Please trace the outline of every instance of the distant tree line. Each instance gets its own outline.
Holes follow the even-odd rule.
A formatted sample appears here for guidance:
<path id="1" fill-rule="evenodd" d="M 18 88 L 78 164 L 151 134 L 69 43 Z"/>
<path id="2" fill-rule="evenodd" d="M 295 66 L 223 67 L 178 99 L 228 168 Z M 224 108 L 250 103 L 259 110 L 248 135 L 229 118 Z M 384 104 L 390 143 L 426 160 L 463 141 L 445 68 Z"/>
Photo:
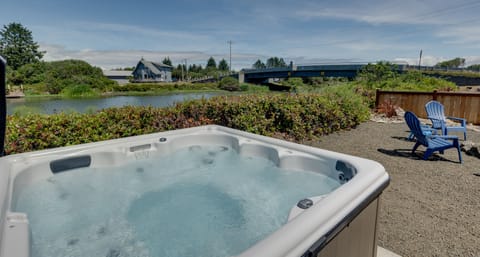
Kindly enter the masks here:
<path id="1" fill-rule="evenodd" d="M 257 69 L 273 68 L 278 67 L 287 67 L 287 65 L 283 58 L 274 57 L 270 57 L 272 58 L 267 59 L 266 63 L 262 62 L 259 58 L 252 66 L 252 68 Z"/>
<path id="2" fill-rule="evenodd" d="M 205 67 L 200 64 L 190 64 L 187 68 L 186 64 L 179 64 L 175 67 L 169 57 L 165 57 L 162 61 L 162 63 L 173 67 L 172 73 L 172 77 L 178 80 L 187 79 L 193 79 L 205 77 L 217 77 L 220 75 L 225 74 L 229 72 L 230 68 L 226 60 L 223 59 L 217 64 L 216 60 L 211 56 L 207 61 Z"/>
<path id="3" fill-rule="evenodd" d="M 453 59 L 437 63 L 435 66 L 436 67 L 449 69 L 447 68 L 460 68 L 464 67 L 466 68 L 465 69 L 473 71 L 480 71 L 480 64 L 475 64 L 465 67 L 465 65 L 466 61 L 465 58 L 462 58 L 458 57 Z"/>

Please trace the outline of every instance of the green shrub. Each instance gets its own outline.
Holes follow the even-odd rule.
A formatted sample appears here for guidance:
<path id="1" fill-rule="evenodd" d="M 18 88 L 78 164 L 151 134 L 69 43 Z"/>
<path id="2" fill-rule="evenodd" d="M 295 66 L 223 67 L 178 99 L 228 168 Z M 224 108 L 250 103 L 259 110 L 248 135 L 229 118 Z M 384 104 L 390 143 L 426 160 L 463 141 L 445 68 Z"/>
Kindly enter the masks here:
<path id="1" fill-rule="evenodd" d="M 240 90 L 239 81 L 236 79 L 232 77 L 223 77 L 219 83 L 219 88 L 223 90 L 234 91 L 238 91 Z"/>
<path id="2" fill-rule="evenodd" d="M 109 108 L 91 114 L 63 113 L 48 115 L 30 114 L 25 116 L 11 115 L 7 116 L 6 153 L 11 154 L 50 148 L 130 136 L 208 124 L 216 124 L 256 133 L 298 141 L 309 140 L 342 129 L 348 129 L 354 127 L 368 118 L 369 112 L 358 95 L 346 91 L 328 92 L 324 94 L 294 94 L 226 96 L 221 96 L 208 99 L 192 100 L 168 108 L 136 107 Z"/>
<path id="3" fill-rule="evenodd" d="M 77 60 L 62 60 L 64 61 L 42 62 L 25 65 L 12 72 L 9 72 L 9 81 L 17 85 L 23 84 L 32 85 L 44 85 L 49 94 L 57 94 L 67 87 L 70 87 L 80 85 L 87 85 L 92 88 L 102 91 L 106 91 L 117 83 L 103 76 L 102 70 L 97 67 L 93 67 L 85 61 Z M 38 92 L 38 89 L 34 89 L 33 92 Z"/>
<path id="4" fill-rule="evenodd" d="M 263 93 L 270 92 L 269 88 L 268 86 L 251 84 L 247 83 L 243 83 L 241 84 L 240 85 L 240 90 L 246 92 L 259 93 Z"/>
<path id="5" fill-rule="evenodd" d="M 99 95 L 98 93 L 93 90 L 90 86 L 86 85 L 82 84 L 84 85 L 74 85 L 68 86 L 61 91 L 61 94 L 68 97 L 94 97 Z"/>

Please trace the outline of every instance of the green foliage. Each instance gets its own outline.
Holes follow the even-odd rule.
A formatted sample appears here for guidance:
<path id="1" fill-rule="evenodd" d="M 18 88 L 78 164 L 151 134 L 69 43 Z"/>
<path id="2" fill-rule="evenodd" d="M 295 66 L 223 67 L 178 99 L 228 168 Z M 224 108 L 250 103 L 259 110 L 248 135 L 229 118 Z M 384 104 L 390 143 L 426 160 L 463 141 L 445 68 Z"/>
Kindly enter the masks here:
<path id="1" fill-rule="evenodd" d="M 286 80 L 282 81 L 282 85 L 287 86 L 289 86 L 293 92 L 297 92 L 297 89 L 305 85 L 302 78 L 289 78 Z"/>
<path id="2" fill-rule="evenodd" d="M 473 70 L 448 70 L 444 71 L 438 70 L 433 70 L 431 71 L 422 71 L 422 73 L 429 75 L 431 75 L 442 78 L 443 77 L 452 77 L 450 76 L 457 77 L 461 77 L 476 78 L 480 77 L 480 73 L 476 72 Z"/>
<path id="3" fill-rule="evenodd" d="M 224 59 L 223 59 L 219 62 L 218 66 L 218 70 L 223 71 L 227 71 L 229 70 L 229 66 L 226 60 Z"/>
<path id="4" fill-rule="evenodd" d="M 7 76 L 8 81 L 15 85 L 27 84 L 28 85 L 36 84 L 45 81 L 45 73 L 48 65 L 44 62 L 35 62 L 33 63 L 25 64 L 9 74 Z"/>
<path id="5" fill-rule="evenodd" d="M 363 96 L 365 96 L 370 107 L 373 107 L 375 100 L 375 89 L 390 90 L 422 91 L 445 90 L 455 90 L 457 86 L 453 83 L 442 79 L 427 76 L 418 71 L 410 71 L 403 73 L 399 73 L 396 69 L 394 65 L 387 63 L 381 62 L 375 65 L 373 64 L 368 64 L 362 70 L 353 85 L 355 85 L 354 91 Z"/>
<path id="6" fill-rule="evenodd" d="M 397 71 L 397 66 L 388 62 L 382 62 L 382 61 L 375 64 L 370 63 L 363 67 L 359 73 L 357 79 L 362 82 L 365 87 L 370 90 L 377 88 L 382 88 L 384 87 L 383 83 L 390 80 L 395 79 L 399 75 Z"/>
<path id="7" fill-rule="evenodd" d="M 94 97 L 100 95 L 92 89 L 90 85 L 81 84 L 83 85 L 71 85 L 64 88 L 61 92 L 62 95 L 69 97 Z"/>
<path id="8" fill-rule="evenodd" d="M 266 67 L 265 63 L 263 63 L 259 58 L 252 66 L 252 68 L 257 69 L 265 69 Z"/>
<path id="9" fill-rule="evenodd" d="M 456 58 L 449 60 L 437 63 L 435 66 L 437 67 L 444 68 L 457 68 L 461 67 L 465 65 L 465 59 L 463 58 L 458 57 Z"/>
<path id="10" fill-rule="evenodd" d="M 45 83 L 50 94 L 59 94 L 64 88 L 79 85 L 88 85 L 93 89 L 97 89 L 100 91 L 104 91 L 109 88 L 113 87 L 116 83 L 103 76 L 103 73 L 100 68 L 93 67 L 86 62 L 79 60 L 65 60 L 61 61 L 56 61 L 48 63 L 47 70 L 46 68 Z"/>
<path id="11" fill-rule="evenodd" d="M 2 30 L 0 30 L 0 54 L 7 59 L 8 65 L 15 70 L 22 66 L 26 64 L 38 62 L 43 56 L 44 52 L 38 50 L 39 46 L 33 39 L 32 32 L 22 25 L 22 24 L 14 22 L 4 26 Z"/>
<path id="12" fill-rule="evenodd" d="M 240 89 L 238 80 L 232 77 L 227 76 L 227 77 L 222 78 L 220 82 L 219 83 L 219 88 L 223 90 L 234 91 L 239 91 Z"/>
<path id="13" fill-rule="evenodd" d="M 110 80 L 103 76 L 103 73 L 100 68 L 93 67 L 85 61 L 77 60 L 62 60 L 64 61 L 44 62 L 40 62 L 27 64 L 8 74 L 8 79 L 12 84 L 17 85 L 27 84 L 30 92 L 42 93 L 39 90 L 45 90 L 51 94 L 58 94 L 68 87 L 73 88 L 80 85 L 90 87 L 92 92 L 95 90 L 101 91 L 105 91 L 111 88 L 116 82 Z"/>
<path id="14" fill-rule="evenodd" d="M 208 69 L 208 68 L 212 69 L 216 69 L 217 67 L 215 59 L 212 57 L 210 57 L 207 62 L 206 68 Z"/>
<path id="15" fill-rule="evenodd" d="M 272 58 L 267 59 L 266 66 L 266 68 L 281 67 L 287 67 L 287 66 L 283 58 L 274 57 L 270 57 Z"/>
<path id="16" fill-rule="evenodd" d="M 467 70 L 475 71 L 479 72 L 480 70 L 480 64 L 473 64 L 475 65 L 471 65 L 467 67 Z"/>
<path id="17" fill-rule="evenodd" d="M 350 91 L 346 94 L 342 92 L 330 93 L 324 95 L 316 94 L 305 94 L 248 95 L 229 97 L 219 97 L 188 101 L 169 108 L 136 107 L 108 108 L 92 114 L 66 113 L 47 115 L 8 116 L 6 138 L 6 153 L 11 154 L 50 148 L 117 138 L 208 124 L 216 124 L 248 131 L 265 135 L 299 141 L 308 140 L 343 129 L 348 129 L 354 127 L 367 118 L 369 114 L 368 110 L 358 97 Z"/>
<path id="18" fill-rule="evenodd" d="M 172 66 L 172 63 L 169 57 L 167 57 L 163 59 L 162 63 L 166 65 Z"/>
<path id="19" fill-rule="evenodd" d="M 270 92 L 269 88 L 268 86 L 258 85 L 247 83 L 243 83 L 241 84 L 240 85 L 240 91 L 248 92 L 253 93 L 265 93 Z"/>

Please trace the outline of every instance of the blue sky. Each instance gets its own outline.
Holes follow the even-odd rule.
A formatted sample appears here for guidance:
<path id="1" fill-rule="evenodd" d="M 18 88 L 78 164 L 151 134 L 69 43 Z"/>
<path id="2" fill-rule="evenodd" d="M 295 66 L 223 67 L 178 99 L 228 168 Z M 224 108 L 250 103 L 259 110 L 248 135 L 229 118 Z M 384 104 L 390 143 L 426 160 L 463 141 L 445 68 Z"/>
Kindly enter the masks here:
<path id="1" fill-rule="evenodd" d="M 226 41 L 232 40 L 232 65 L 235 69 L 248 68 L 258 59 L 265 61 L 268 57 L 277 56 L 298 64 L 334 62 L 373 62 L 379 60 L 402 61 L 417 65 L 419 52 L 423 50 L 422 64 L 432 65 L 440 61 L 458 57 L 466 58 L 467 64 L 480 63 L 480 1 L 409 0 L 399 1 L 336 1 L 332 0 L 318 1 L 299 0 L 293 1 L 252 0 L 222 1 L 203 1 L 183 0 L 161 1 L 144 0 L 140 1 L 44 0 L 40 1 L 4 0 L 0 6 L 0 26 L 13 22 L 20 22 L 33 32 L 34 38 L 46 52 L 44 60 L 81 59 L 104 69 L 119 67 L 134 66 L 141 57 L 153 61 L 160 61 L 168 55 L 176 65 L 185 58 L 188 63 L 204 64 L 211 55 L 217 60 L 229 58 L 229 46 Z"/>

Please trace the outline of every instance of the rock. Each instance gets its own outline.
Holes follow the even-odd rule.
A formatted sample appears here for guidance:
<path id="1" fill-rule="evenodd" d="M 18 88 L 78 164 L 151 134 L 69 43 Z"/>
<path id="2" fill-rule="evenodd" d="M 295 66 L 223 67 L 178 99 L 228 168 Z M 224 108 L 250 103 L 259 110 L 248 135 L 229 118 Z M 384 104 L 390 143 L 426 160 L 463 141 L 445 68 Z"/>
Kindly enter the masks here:
<path id="1" fill-rule="evenodd" d="M 476 144 L 470 141 L 465 141 L 461 143 L 461 150 L 465 152 L 467 155 L 474 156 L 478 158 L 480 158 L 479 146 Z"/>

